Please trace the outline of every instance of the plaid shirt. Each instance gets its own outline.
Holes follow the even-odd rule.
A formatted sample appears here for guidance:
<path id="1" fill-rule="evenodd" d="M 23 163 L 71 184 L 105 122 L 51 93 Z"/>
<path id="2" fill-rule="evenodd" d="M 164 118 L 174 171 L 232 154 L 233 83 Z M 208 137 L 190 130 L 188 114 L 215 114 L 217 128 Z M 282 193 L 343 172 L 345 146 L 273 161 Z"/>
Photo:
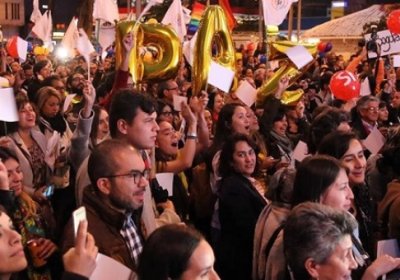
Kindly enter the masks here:
<path id="1" fill-rule="evenodd" d="M 132 214 L 131 213 L 127 214 L 126 213 L 126 218 L 120 232 L 125 241 L 125 242 L 129 249 L 131 257 L 133 258 L 136 264 L 138 263 L 139 255 L 141 254 L 143 247 L 143 241 L 138 229 L 134 222 L 132 218 Z"/>

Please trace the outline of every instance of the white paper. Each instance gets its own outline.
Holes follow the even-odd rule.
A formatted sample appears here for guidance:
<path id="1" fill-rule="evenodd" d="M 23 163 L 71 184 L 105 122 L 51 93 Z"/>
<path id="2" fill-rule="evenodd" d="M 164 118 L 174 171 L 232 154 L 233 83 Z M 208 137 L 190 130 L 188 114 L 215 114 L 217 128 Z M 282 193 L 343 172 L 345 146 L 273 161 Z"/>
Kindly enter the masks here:
<path id="1" fill-rule="evenodd" d="M 143 209 L 142 216 L 142 220 L 146 229 L 148 235 L 150 235 L 157 227 L 154 210 L 153 209 L 153 202 L 152 197 L 151 190 L 150 186 L 147 186 L 146 189 L 144 197 Z"/>
<path id="2" fill-rule="evenodd" d="M 119 262 L 105 255 L 98 253 L 96 263 L 96 267 L 91 276 L 90 275 L 90 280 L 107 280 L 111 279 L 126 280 L 133 280 L 136 276 L 134 272 Z"/>
<path id="3" fill-rule="evenodd" d="M 235 74 L 235 72 L 213 61 L 212 61 L 210 66 L 210 70 L 208 76 L 208 84 L 212 85 L 227 93 L 229 93 L 230 88 Z"/>
<path id="4" fill-rule="evenodd" d="M 173 102 L 174 110 L 180 112 L 181 110 L 181 106 L 182 102 L 187 103 L 187 97 L 177 95 L 173 95 Z"/>
<path id="5" fill-rule="evenodd" d="M 393 257 L 400 257 L 400 252 L 398 244 L 397 239 L 389 239 L 385 240 L 379 240 L 377 244 L 377 256 L 385 255 L 385 254 L 389 255 Z"/>
<path id="6" fill-rule="evenodd" d="M 299 45 L 288 49 L 285 52 L 289 58 L 297 67 L 299 69 L 306 65 L 313 60 L 312 56 L 307 50 L 304 46 Z"/>
<path id="7" fill-rule="evenodd" d="M 161 187 L 166 190 L 167 190 L 170 197 L 173 196 L 173 181 L 174 173 L 157 173 L 156 176 L 156 178 L 160 186 Z"/>
<path id="8" fill-rule="evenodd" d="M 245 80 L 246 81 L 242 81 L 240 85 L 236 91 L 235 94 L 241 101 L 249 107 L 251 107 L 254 103 L 256 100 L 257 95 L 257 91 L 249 82 Z"/>
<path id="9" fill-rule="evenodd" d="M 304 160 L 309 154 L 308 153 L 308 147 L 306 143 L 302 141 L 299 141 L 295 148 L 293 152 L 293 159 L 294 159 L 300 162 Z"/>
<path id="10" fill-rule="evenodd" d="M 60 133 L 59 133 L 56 131 L 54 131 L 52 136 L 48 139 L 46 148 L 45 157 L 45 161 L 50 167 L 54 167 L 55 162 L 57 153 L 58 151 L 58 147 L 60 140 Z"/>
<path id="11" fill-rule="evenodd" d="M 395 55 L 391 56 L 393 57 L 393 66 L 396 67 L 400 67 L 400 55 Z"/>
<path id="12" fill-rule="evenodd" d="M 66 113 L 67 112 L 70 105 L 72 101 L 72 99 L 77 95 L 75 94 L 68 94 L 65 98 L 63 106 L 63 113 Z"/>
<path id="13" fill-rule="evenodd" d="M 23 38 L 18 37 L 17 40 L 17 49 L 19 58 L 23 61 L 27 60 L 26 59 L 28 46 L 28 42 L 27 41 L 22 39 Z"/>
<path id="14" fill-rule="evenodd" d="M 394 33 L 392 33 L 388 30 L 385 30 L 377 32 L 377 37 L 376 42 L 380 47 L 380 55 L 383 56 L 400 52 L 400 44 L 399 35 Z M 371 32 L 370 34 L 366 34 L 364 37 L 367 42 L 371 39 Z M 368 58 L 373 58 L 377 56 L 375 52 L 372 56 Z"/>
<path id="15" fill-rule="evenodd" d="M 370 133 L 366 139 L 362 141 L 365 148 L 366 148 L 373 154 L 378 154 L 385 142 L 385 138 L 384 137 L 378 129 L 376 126 Z"/>
<path id="16" fill-rule="evenodd" d="M 18 111 L 16 104 L 14 93 L 12 88 L 1 88 L 0 91 L 0 120 L 8 122 L 14 122 L 19 120 Z"/>
<path id="17" fill-rule="evenodd" d="M 363 96 L 371 95 L 370 84 L 369 85 L 369 80 L 370 79 L 366 78 L 361 82 L 360 93 L 360 95 Z"/>

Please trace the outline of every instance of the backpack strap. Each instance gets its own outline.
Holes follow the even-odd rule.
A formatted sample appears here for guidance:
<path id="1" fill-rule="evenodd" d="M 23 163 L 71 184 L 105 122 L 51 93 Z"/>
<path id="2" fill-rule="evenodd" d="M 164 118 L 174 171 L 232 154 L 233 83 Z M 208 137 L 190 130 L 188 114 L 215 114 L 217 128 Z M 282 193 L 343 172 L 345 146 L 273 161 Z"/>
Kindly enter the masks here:
<path id="1" fill-rule="evenodd" d="M 277 238 L 279 234 L 283 229 L 285 225 L 285 223 L 283 223 L 276 229 L 275 230 L 271 236 L 271 237 L 268 242 L 265 249 L 265 258 L 267 261 L 270 252 L 274 243 Z"/>

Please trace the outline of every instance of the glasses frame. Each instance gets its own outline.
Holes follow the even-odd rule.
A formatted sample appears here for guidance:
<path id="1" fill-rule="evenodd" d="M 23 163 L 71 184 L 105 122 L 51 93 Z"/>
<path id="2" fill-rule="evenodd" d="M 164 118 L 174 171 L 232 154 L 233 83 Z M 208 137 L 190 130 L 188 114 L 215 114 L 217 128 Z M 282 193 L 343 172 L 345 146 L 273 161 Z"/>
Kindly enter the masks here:
<path id="1" fill-rule="evenodd" d="M 143 172 L 138 170 L 132 170 L 128 173 L 124 174 L 117 174 L 113 175 L 103 176 L 103 178 L 111 178 L 126 177 L 133 178 L 135 184 L 138 184 L 143 177 L 147 180 L 149 180 L 151 169 L 144 169 L 144 171 Z"/>

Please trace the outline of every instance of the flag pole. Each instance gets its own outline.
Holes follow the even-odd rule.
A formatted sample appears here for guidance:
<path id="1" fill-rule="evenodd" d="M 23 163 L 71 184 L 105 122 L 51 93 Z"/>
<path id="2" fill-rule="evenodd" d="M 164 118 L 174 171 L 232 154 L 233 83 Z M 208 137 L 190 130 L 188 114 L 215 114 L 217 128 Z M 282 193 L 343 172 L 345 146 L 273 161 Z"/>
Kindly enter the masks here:
<path id="1" fill-rule="evenodd" d="M 297 5 L 297 42 L 301 41 L 300 40 L 301 25 L 302 11 L 302 0 L 298 0 Z"/>
<path id="2" fill-rule="evenodd" d="M 288 40 L 291 41 L 292 34 L 293 30 L 293 5 L 290 6 L 288 21 Z"/>

